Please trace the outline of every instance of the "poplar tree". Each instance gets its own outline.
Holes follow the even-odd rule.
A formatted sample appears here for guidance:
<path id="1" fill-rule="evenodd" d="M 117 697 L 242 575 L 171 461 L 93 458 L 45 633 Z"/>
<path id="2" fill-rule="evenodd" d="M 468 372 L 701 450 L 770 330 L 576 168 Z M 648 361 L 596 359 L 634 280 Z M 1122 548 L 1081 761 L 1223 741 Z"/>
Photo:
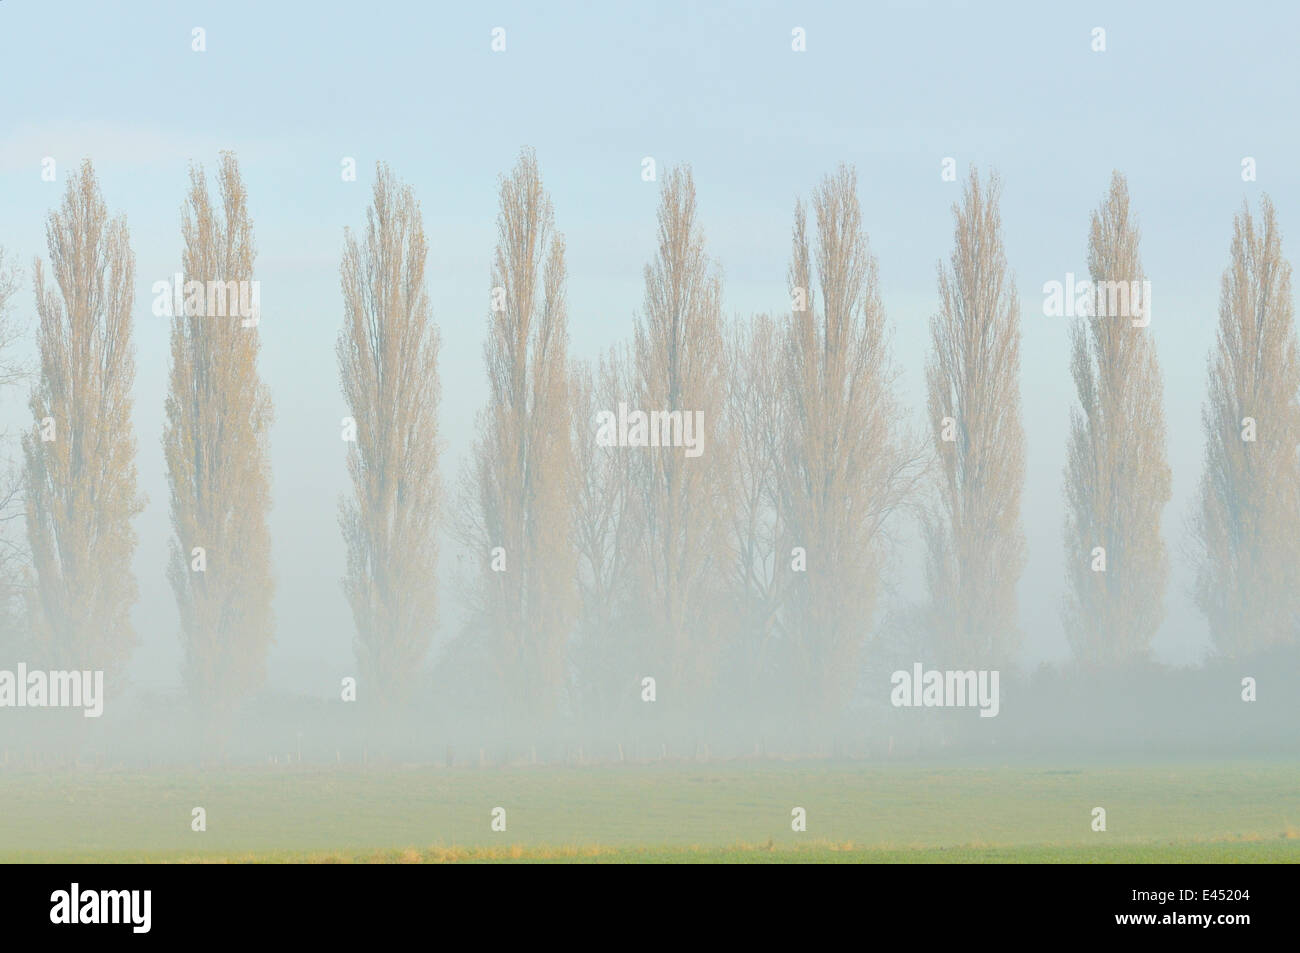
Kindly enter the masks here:
<path id="1" fill-rule="evenodd" d="M 217 177 L 217 205 L 212 202 L 202 166 L 191 168 L 189 193 L 182 211 L 182 275 L 186 290 L 185 313 L 172 316 L 169 392 L 166 399 L 163 443 L 169 486 L 173 536 L 168 573 L 180 614 L 184 678 L 194 701 L 204 713 L 225 714 L 263 682 L 267 653 L 273 637 L 270 543 L 267 520 L 270 503 L 269 429 L 272 421 L 271 399 L 256 367 L 260 346 L 259 317 L 249 320 L 228 306 L 221 315 L 197 305 L 210 282 L 253 284 L 256 251 L 246 192 L 234 153 L 224 152 Z"/>
<path id="2" fill-rule="evenodd" d="M 345 230 L 345 248 L 340 271 L 345 320 L 336 346 L 341 384 L 350 415 L 343 425 L 354 430 L 346 458 L 353 492 L 340 503 L 340 523 L 348 557 L 343 586 L 357 627 L 354 647 L 361 674 L 360 697 L 391 709 L 410 699 L 415 677 L 431 645 L 436 617 L 437 524 L 441 502 L 439 467 L 439 333 L 432 319 L 425 274 L 427 249 L 421 210 L 411 187 L 399 183 L 385 164 L 379 164 L 362 240 Z"/>
<path id="3" fill-rule="evenodd" d="M 636 663 L 637 652 L 634 644 L 632 567 L 638 548 L 638 526 L 634 509 L 633 456 L 624 448 L 599 445 L 595 439 L 597 414 L 614 407 L 630 393 L 630 359 L 625 346 L 612 349 L 593 363 L 575 362 L 571 376 L 571 445 L 575 459 L 572 497 L 579 605 L 574 651 L 577 706 L 593 714 L 606 716 L 637 703 L 628 688 L 646 673 Z"/>
<path id="4" fill-rule="evenodd" d="M 777 501 L 783 425 L 781 324 L 768 314 L 759 314 L 748 320 L 737 319 L 728 326 L 726 338 L 727 395 L 723 422 L 729 451 L 730 505 L 727 509 L 727 593 L 728 597 L 730 665 L 738 673 L 738 688 L 751 700 L 761 697 L 777 660 L 781 598 L 790 577 L 790 554 L 781 552 L 782 531 Z"/>
<path id="5" fill-rule="evenodd" d="M 863 228 L 855 170 L 843 165 L 813 193 L 815 232 L 810 241 L 806 205 L 796 202 L 789 281 L 793 310 L 787 323 L 784 367 L 786 400 L 780 481 L 783 559 L 797 549 L 804 555 L 801 569 L 793 558 L 783 567 L 791 581 L 783 603 L 783 636 L 790 650 L 786 665 L 803 709 L 822 717 L 842 710 L 852 696 L 881 587 L 888 547 L 887 520 L 912 496 L 921 474 L 922 453 L 902 428 L 903 414 L 893 390 L 897 375 L 890 353 L 876 263 Z"/>
<path id="6" fill-rule="evenodd" d="M 1201 416 L 1206 440 L 1205 465 L 1192 526 L 1198 557 L 1195 599 L 1207 617 L 1214 646 L 1224 655 L 1244 655 L 1296 640 L 1300 619 L 1300 374 L 1291 290 L 1291 267 L 1282 255 L 1281 237 L 1272 203 L 1265 196 L 1258 222 L 1246 207 L 1235 217 L 1229 262 L 1222 279 L 1216 348 L 1209 361 L 1209 394 Z"/>
<path id="7" fill-rule="evenodd" d="M 639 552 L 635 567 L 639 616 L 643 626 L 645 662 L 683 703 L 678 714 L 704 703 L 713 681 L 720 652 L 720 624 L 717 598 L 724 555 L 727 456 L 718 425 L 725 398 L 721 279 L 708 256 L 698 216 L 694 180 L 689 167 L 670 170 L 661 185 L 656 253 L 645 269 L 644 307 L 636 322 L 633 352 L 633 409 L 679 413 L 702 421 L 701 454 L 687 458 L 685 446 L 626 448 L 622 452 L 633 455 Z"/>
<path id="8" fill-rule="evenodd" d="M 139 591 L 130 565 L 137 541 L 131 522 L 144 506 L 137 489 L 136 444 L 132 428 L 134 262 L 125 218 L 110 217 L 89 159 L 69 180 L 61 207 L 49 215 L 46 231 L 52 287 L 46 284 L 46 265 L 37 259 L 34 278 L 38 322 L 39 376 L 28 403 L 35 422 L 22 440 L 26 467 L 26 523 L 35 580 L 28 597 L 35 649 L 54 668 L 118 671 L 137 641 L 129 614 Z"/>
<path id="9" fill-rule="evenodd" d="M 937 506 L 925 520 L 927 551 L 926 575 L 931 601 L 931 624 L 938 646 L 955 665 L 979 662 L 995 667 L 1012 659 L 1019 644 L 1016 586 L 1025 563 L 1025 540 L 1019 510 L 1025 470 L 1025 444 L 1020 409 L 1020 311 L 1003 248 L 999 209 L 1000 181 L 993 175 L 983 184 L 973 168 L 960 204 L 954 204 L 954 246 L 948 267 L 939 266 L 940 311 L 931 319 L 932 350 L 926 371 L 929 419 L 937 462 Z"/>
<path id="10" fill-rule="evenodd" d="M 567 650 L 577 613 L 577 556 L 573 537 L 571 425 L 567 331 L 565 243 L 555 229 L 553 207 L 543 186 L 535 154 L 525 149 L 511 173 L 500 180 L 497 245 L 491 274 L 492 300 L 484 351 L 489 387 L 489 406 L 480 419 L 481 435 L 474 448 L 473 523 L 466 537 L 480 563 L 478 617 L 507 707 L 545 720 L 559 713 L 568 690 Z"/>
<path id="11" fill-rule="evenodd" d="M 1171 477 L 1167 461 L 1161 373 L 1149 328 L 1138 326 L 1129 314 L 1099 314 L 1104 308 L 1089 308 L 1091 313 L 1077 317 L 1072 327 L 1071 371 L 1079 403 L 1072 411 L 1065 479 L 1066 512 L 1065 541 L 1068 587 L 1064 616 L 1067 636 L 1077 659 L 1086 666 L 1105 666 L 1147 659 L 1150 644 L 1163 618 L 1169 564 L 1160 524 L 1162 512 L 1171 495 Z M 1139 253 L 1140 236 L 1123 176 L 1115 172 L 1107 198 L 1092 217 L 1089 251 L 1089 272 L 1094 290 L 1114 281 L 1138 288 L 1145 279 Z"/>
<path id="12" fill-rule="evenodd" d="M 24 493 L 25 469 L 5 456 L 3 481 L 0 485 L 0 658 L 17 658 L 26 650 L 29 632 L 24 605 L 24 576 L 30 565 L 29 551 L 12 529 L 25 515 Z M 0 245 L 0 391 L 26 378 L 26 369 L 14 350 L 22 329 L 13 313 L 12 305 L 20 283 L 20 273 Z"/>

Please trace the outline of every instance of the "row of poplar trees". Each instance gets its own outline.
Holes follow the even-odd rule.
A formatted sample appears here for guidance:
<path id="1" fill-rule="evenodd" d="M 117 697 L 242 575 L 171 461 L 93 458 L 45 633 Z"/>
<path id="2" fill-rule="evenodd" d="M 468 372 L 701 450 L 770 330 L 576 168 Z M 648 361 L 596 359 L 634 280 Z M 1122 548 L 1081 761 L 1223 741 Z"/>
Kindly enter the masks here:
<path id="1" fill-rule="evenodd" d="M 490 395 L 459 483 L 447 494 L 439 475 L 439 337 L 428 295 L 423 217 L 414 192 L 380 164 L 363 231 L 345 230 L 338 368 L 355 438 L 346 451 L 351 485 L 338 514 L 348 556 L 342 584 L 354 615 L 361 693 L 394 702 L 420 694 L 437 625 L 438 528 L 447 526 L 474 568 L 460 586 L 469 607 L 450 654 L 500 706 L 544 719 L 575 708 L 608 712 L 635 701 L 645 675 L 689 710 L 706 707 L 723 671 L 752 689 L 776 685 L 805 712 L 835 713 L 851 702 L 881 594 L 895 515 L 906 506 L 920 510 L 930 599 L 919 614 L 936 663 L 962 667 L 1011 663 L 1020 647 L 1016 590 L 1026 560 L 1020 503 L 1026 464 L 1019 392 L 1021 315 L 1001 236 L 998 178 L 971 173 L 955 212 L 954 250 L 940 268 L 927 378 L 929 432 L 909 432 L 899 401 L 877 269 L 862 221 L 855 171 L 842 166 L 794 209 L 787 312 L 724 320 L 722 278 L 707 252 L 690 170 L 674 169 L 661 182 L 657 242 L 632 340 L 589 363 L 569 358 L 565 245 L 531 150 L 502 178 L 484 352 Z M 120 669 L 134 644 L 133 518 L 140 512 L 132 421 L 134 265 L 124 218 L 110 217 L 87 161 L 47 220 L 48 263 L 37 260 L 34 275 L 39 361 L 21 467 L 7 495 L 26 527 L 26 548 L 9 539 L 3 553 L 7 642 L 50 667 Z M 1290 284 L 1273 207 L 1265 198 L 1258 221 L 1245 207 L 1235 221 L 1204 410 L 1205 468 L 1190 526 L 1197 565 L 1196 598 L 1220 652 L 1245 654 L 1296 640 L 1300 608 L 1300 381 Z M 258 372 L 259 332 L 236 317 L 173 317 L 164 443 L 174 535 L 168 574 L 179 609 L 186 684 L 204 710 L 226 710 L 257 687 L 274 630 L 268 524 L 270 395 Z M 1170 496 L 1161 377 L 1151 334 L 1125 318 L 1075 318 L 1070 368 L 1077 391 L 1065 466 L 1066 630 L 1077 660 L 1091 667 L 1142 661 L 1162 618 L 1170 565 L 1160 521 Z M 235 156 L 223 153 L 213 198 L 202 168 L 194 168 L 181 222 L 184 281 L 253 281 L 256 252 L 246 193 Z M 598 446 L 595 415 L 618 407 L 703 413 L 705 452 Z M 1119 173 L 1091 221 L 1088 266 L 1093 281 L 1143 281 L 1139 229 Z M 12 359 L 17 271 L 0 251 L 0 384 L 23 379 Z"/>

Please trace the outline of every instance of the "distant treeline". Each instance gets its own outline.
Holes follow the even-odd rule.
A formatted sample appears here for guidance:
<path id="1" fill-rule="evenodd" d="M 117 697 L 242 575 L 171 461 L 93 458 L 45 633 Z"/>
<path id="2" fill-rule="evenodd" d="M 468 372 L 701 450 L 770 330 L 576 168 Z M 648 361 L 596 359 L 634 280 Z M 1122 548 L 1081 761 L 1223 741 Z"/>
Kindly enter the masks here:
<path id="1" fill-rule="evenodd" d="M 1195 601 L 1207 618 L 1216 656 L 1198 675 L 1153 667 L 1150 644 L 1164 617 L 1170 560 L 1160 523 L 1171 492 L 1161 371 L 1149 326 L 1151 295 L 1126 182 L 1117 172 L 1090 223 L 1088 293 L 1069 310 L 1075 392 L 1064 470 L 1065 625 L 1075 662 L 1064 675 L 1015 676 L 1021 648 L 1017 590 L 1027 556 L 1020 505 L 1026 470 L 1020 387 L 1021 310 L 1002 243 L 999 177 L 971 171 L 954 213 L 952 253 L 940 265 L 922 412 L 901 403 L 877 267 L 862 218 L 855 170 L 842 165 L 793 208 L 787 300 L 762 315 L 723 319 L 723 281 L 707 250 L 690 169 L 670 169 L 658 184 L 657 244 L 628 342 L 587 363 L 569 356 L 566 247 L 532 151 L 499 180 L 498 238 L 485 295 L 483 353 L 490 397 L 477 416 L 473 449 L 453 482 L 441 477 L 439 333 L 426 286 L 427 242 L 418 198 L 381 162 L 363 226 L 343 231 L 337 364 L 346 409 L 336 461 L 352 481 L 337 513 L 347 557 L 339 572 L 355 623 L 355 699 L 373 712 L 471 712 L 551 738 L 576 719 L 626 727 L 656 710 L 655 738 L 715 737 L 707 724 L 772 719 L 837 731 L 847 712 L 879 712 L 870 750 L 909 712 L 889 707 L 888 682 L 873 675 L 885 659 L 956 669 L 1005 669 L 1002 711 L 983 736 L 1027 740 L 1055 709 L 1065 734 L 1124 733 L 1126 718 L 1168 735 L 1178 717 L 1231 704 L 1245 663 L 1300 644 L 1300 379 L 1290 282 L 1273 205 L 1239 212 L 1230 235 L 1204 409 L 1205 463 L 1186 534 L 1196 565 Z M 48 260 L 34 264 L 37 368 L 19 368 L 11 358 L 26 309 L 15 264 L 0 251 L 0 384 L 29 384 L 31 420 L 3 497 L 11 531 L 0 554 L 0 660 L 126 674 L 133 647 L 135 517 L 140 513 L 132 403 L 135 265 L 125 218 L 110 215 L 88 160 L 47 220 Z M 164 295 L 173 313 L 164 442 L 173 536 L 167 575 L 178 604 L 187 696 L 209 724 L 235 724 L 242 704 L 262 705 L 265 661 L 275 630 L 269 525 L 271 391 L 258 369 L 260 308 L 251 206 L 234 154 L 221 155 L 214 199 L 202 167 L 194 167 L 180 220 L 181 277 Z M 476 567 L 460 591 L 466 621 L 434 661 L 441 527 Z M 883 580 L 908 520 L 924 538 L 927 599 L 915 606 L 885 605 Z M 1077 700 L 1116 706 L 1066 719 Z M 1180 696 L 1196 682 L 1204 709 Z"/>

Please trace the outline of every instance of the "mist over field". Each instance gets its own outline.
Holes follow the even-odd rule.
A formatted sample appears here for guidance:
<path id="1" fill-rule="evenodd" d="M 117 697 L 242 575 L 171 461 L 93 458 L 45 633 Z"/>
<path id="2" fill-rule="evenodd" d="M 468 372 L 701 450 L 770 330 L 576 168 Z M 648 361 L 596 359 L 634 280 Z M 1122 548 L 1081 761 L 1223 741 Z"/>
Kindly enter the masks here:
<path id="1" fill-rule="evenodd" d="M 507 4 L 493 13 L 398 3 L 378 17 L 343 3 L 269 10 L 255 4 L 71 4 L 56 26 L 40 4 L 0 7 L 0 75 L 41 91 L 13 99 L 0 126 L 0 665 L 0 858 L 189 851 L 339 851 L 488 843 L 497 831 L 528 844 L 748 844 L 772 830 L 895 848 L 1078 848 L 1109 829 L 1136 852 L 1155 841 L 1274 843 L 1251 860 L 1293 851 L 1300 801 L 1300 360 L 1291 277 L 1300 183 L 1295 166 L 1293 10 L 1268 5 L 1205 30 L 1212 9 L 1050 11 L 1014 3 L 992 19 L 964 3 L 660 4 L 639 12 Z M 882 788 L 893 827 L 853 813 Z M 201 844 L 198 809 L 225 825 Z"/>

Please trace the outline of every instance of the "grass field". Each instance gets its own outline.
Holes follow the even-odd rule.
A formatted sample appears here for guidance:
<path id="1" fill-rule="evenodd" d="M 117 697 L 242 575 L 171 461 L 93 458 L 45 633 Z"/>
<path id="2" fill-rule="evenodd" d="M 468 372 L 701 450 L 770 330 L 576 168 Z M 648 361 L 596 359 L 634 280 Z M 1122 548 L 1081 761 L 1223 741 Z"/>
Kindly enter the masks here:
<path id="1" fill-rule="evenodd" d="M 938 765 L 754 761 L 750 762 L 459 769 L 420 767 L 322 768 L 299 765 L 202 772 L 12 772 L 0 775 L 0 861 L 611 862 L 1300 862 L 1300 763 L 1286 762 L 1031 765 Z M 791 831 L 791 809 L 807 810 L 807 833 Z M 1106 808 L 1107 832 L 1091 831 L 1092 808 Z M 206 809 L 207 831 L 191 831 L 191 809 Z M 506 808 L 507 831 L 491 831 L 491 811 Z"/>

